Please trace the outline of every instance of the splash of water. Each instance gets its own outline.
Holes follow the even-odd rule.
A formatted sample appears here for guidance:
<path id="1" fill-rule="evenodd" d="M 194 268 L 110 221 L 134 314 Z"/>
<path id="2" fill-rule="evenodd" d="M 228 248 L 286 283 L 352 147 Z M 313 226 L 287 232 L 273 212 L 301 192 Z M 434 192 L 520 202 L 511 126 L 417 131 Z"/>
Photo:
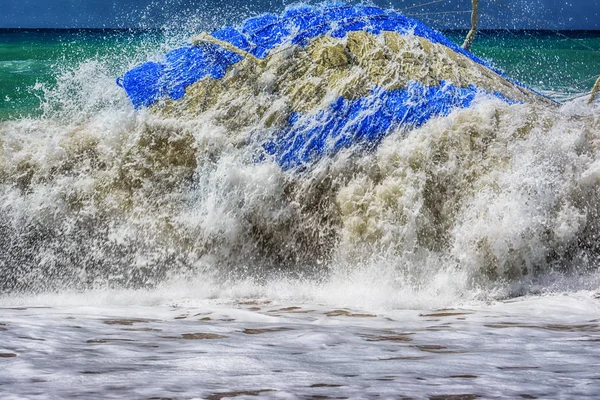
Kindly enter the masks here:
<path id="1" fill-rule="evenodd" d="M 250 103 L 248 95 L 233 88 L 197 113 L 148 110 L 134 112 L 122 90 L 114 85 L 115 67 L 102 60 L 90 60 L 59 75 L 56 89 L 45 89 L 42 117 L 0 123 L 0 260 L 2 293 L 115 288 L 172 288 L 172 284 L 187 293 L 197 290 L 206 296 L 271 296 L 321 299 L 341 298 L 413 306 L 425 298 L 438 305 L 449 299 L 508 295 L 532 280 L 555 274 L 578 274 L 597 269 L 598 217 L 600 108 L 578 100 L 557 108 L 543 104 L 508 105 L 488 98 L 480 98 L 474 106 L 431 121 L 410 133 L 400 129 L 388 136 L 375 151 L 359 152 L 349 148 L 303 172 L 283 170 L 273 161 L 255 162 L 260 137 L 269 137 L 274 120 L 266 117 L 285 108 L 285 99 L 268 91 L 273 78 L 266 70 L 256 80 L 259 102 Z M 139 55 L 122 61 L 116 69 L 125 69 L 139 61 Z M 291 63 L 294 51 L 280 53 L 276 62 Z M 364 71 L 357 67 L 347 79 L 359 81 Z M 326 101 L 341 93 L 326 93 L 321 97 Z"/>

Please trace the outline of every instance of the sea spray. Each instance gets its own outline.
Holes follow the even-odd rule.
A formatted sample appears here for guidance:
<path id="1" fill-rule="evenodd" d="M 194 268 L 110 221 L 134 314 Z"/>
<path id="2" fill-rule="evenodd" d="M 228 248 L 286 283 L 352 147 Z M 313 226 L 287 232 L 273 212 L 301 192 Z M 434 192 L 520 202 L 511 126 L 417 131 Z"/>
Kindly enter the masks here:
<path id="1" fill-rule="evenodd" d="M 598 106 L 575 101 L 559 108 L 544 104 L 505 104 L 482 95 L 470 109 L 453 111 L 448 117 L 435 118 L 417 130 L 397 129 L 374 150 L 349 148 L 304 170 L 285 171 L 262 153 L 261 141 L 273 133 L 290 106 L 285 97 L 271 91 L 278 76 L 268 70 L 259 72 L 249 92 L 233 86 L 199 108 L 177 109 L 175 104 L 163 104 L 157 109 L 134 111 L 122 91 L 114 84 L 115 68 L 100 61 L 88 61 L 58 76 L 57 88 L 46 90 L 43 117 L 10 121 L 0 123 L 0 209 L 2 292 L 32 292 L 70 289 L 162 287 L 182 280 L 211 282 L 207 296 L 265 294 L 322 298 L 329 296 L 346 297 L 456 298 L 510 293 L 503 289 L 550 273 L 574 274 L 596 269 L 598 252 L 596 247 L 598 182 L 597 142 L 600 129 Z M 302 108 L 308 100 L 324 104 L 362 81 L 363 69 L 352 67 L 351 72 L 330 94 L 291 93 L 293 107 Z M 297 50 L 290 48 L 274 61 L 293 66 Z M 140 56 L 123 60 L 118 70 L 136 63 Z M 315 70 L 304 83 L 320 78 Z M 424 56 L 418 48 L 414 57 Z"/>
<path id="2" fill-rule="evenodd" d="M 592 113 L 585 117 L 569 115 L 570 104 L 559 111 L 528 105 L 507 106 L 497 102 L 483 102 L 470 109 L 458 111 L 446 118 L 435 120 L 407 136 L 395 135 L 384 141 L 369 163 L 373 171 L 359 177 L 342 189 L 338 196 L 342 210 L 345 241 L 358 244 L 373 243 L 387 251 L 391 248 L 407 256 L 406 266 L 412 270 L 426 258 L 440 258 L 436 268 L 454 266 L 478 279 L 512 279 L 549 270 L 553 267 L 586 269 L 595 267 L 597 260 L 596 237 L 598 218 L 598 184 L 596 172 L 598 129 L 598 117 Z"/>

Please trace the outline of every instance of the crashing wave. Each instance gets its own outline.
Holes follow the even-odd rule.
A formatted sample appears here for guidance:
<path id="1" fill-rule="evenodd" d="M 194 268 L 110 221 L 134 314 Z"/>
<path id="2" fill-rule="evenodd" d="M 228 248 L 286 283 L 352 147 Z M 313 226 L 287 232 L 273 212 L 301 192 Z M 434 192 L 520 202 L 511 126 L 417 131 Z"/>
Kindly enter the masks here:
<path id="1" fill-rule="evenodd" d="M 226 27 L 209 35 L 205 33 L 192 38 L 192 44 L 170 51 L 161 62 L 148 62 L 129 71 L 118 83 L 124 87 L 135 107 L 154 106 L 173 115 L 204 112 L 232 91 L 242 98 L 236 100 L 234 123 L 239 128 L 263 119 L 273 131 L 268 138 L 262 137 L 265 157 L 273 157 L 283 169 L 305 166 L 350 146 L 373 148 L 395 128 L 415 129 L 434 117 L 448 115 L 453 109 L 470 107 L 478 95 L 497 98 L 507 103 L 550 101 L 507 77 L 501 72 L 423 24 L 397 13 L 370 6 L 351 6 L 334 4 L 320 7 L 303 6 L 290 8 L 281 16 L 266 14 L 247 20 L 240 28 Z M 269 100 L 273 98 L 279 99 L 275 110 Z"/>
<path id="2" fill-rule="evenodd" d="M 217 33 L 203 35 L 155 64 L 159 79 L 143 80 L 143 66 L 126 73 L 120 82 L 129 90 L 136 82 L 157 94 L 146 104 L 128 96 L 113 80 L 127 60 L 90 61 L 58 77 L 57 88 L 48 94 L 44 118 L 0 122 L 0 291 L 32 291 L 98 287 L 151 287 L 180 276 L 208 283 L 216 295 L 234 290 L 238 281 L 242 292 L 261 297 L 278 288 L 300 288 L 289 296 L 310 296 L 312 288 L 351 297 L 361 293 L 395 303 L 425 295 L 436 299 L 502 293 L 506 282 L 521 284 L 533 277 L 598 269 L 600 220 L 600 123 L 597 104 L 588 105 L 582 100 L 559 106 L 508 78 L 423 25 L 396 13 L 371 7 L 328 6 L 317 8 L 292 7 L 282 17 L 264 16 L 251 19 L 236 30 L 248 45 Z M 204 54 L 209 49 L 237 61 L 213 75 L 186 81 L 181 71 L 198 71 L 184 54 Z M 303 14 L 308 22 L 331 17 L 332 22 L 302 31 L 294 23 Z M 261 45 L 270 36 L 277 41 Z"/>

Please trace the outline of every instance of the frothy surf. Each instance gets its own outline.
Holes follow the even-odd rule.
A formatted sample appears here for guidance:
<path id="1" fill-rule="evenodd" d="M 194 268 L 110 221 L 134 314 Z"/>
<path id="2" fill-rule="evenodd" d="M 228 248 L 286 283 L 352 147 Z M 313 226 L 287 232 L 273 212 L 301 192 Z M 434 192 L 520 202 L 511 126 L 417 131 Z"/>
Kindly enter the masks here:
<path id="1" fill-rule="evenodd" d="M 264 115 L 275 115 L 286 104 L 270 94 L 268 70 L 257 78 L 259 104 L 244 104 L 245 95 L 233 87 L 197 113 L 176 113 L 171 109 L 134 111 L 122 90 L 114 84 L 115 68 L 92 59 L 57 76 L 57 86 L 44 92 L 43 117 L 0 122 L 0 272 L 0 291 L 14 299 L 25 294 L 89 291 L 139 301 L 139 292 L 154 300 L 170 298 L 163 293 L 210 298 L 271 298 L 392 307 L 438 306 L 464 300 L 497 298 L 547 290 L 593 290 L 598 263 L 600 105 L 579 99 L 558 107 L 547 104 L 514 104 L 483 96 L 470 107 L 434 119 L 410 132 L 398 128 L 370 152 L 348 148 L 302 171 L 282 169 L 273 159 L 256 160 L 260 147 L 256 138 L 269 136 L 274 121 Z M 289 63 L 294 51 L 279 53 L 277 62 Z M 346 79 L 358 80 L 365 71 L 356 67 Z M 324 94 L 322 102 L 340 96 L 340 92 Z M 120 65 L 122 70 L 140 60 L 130 59 Z"/>

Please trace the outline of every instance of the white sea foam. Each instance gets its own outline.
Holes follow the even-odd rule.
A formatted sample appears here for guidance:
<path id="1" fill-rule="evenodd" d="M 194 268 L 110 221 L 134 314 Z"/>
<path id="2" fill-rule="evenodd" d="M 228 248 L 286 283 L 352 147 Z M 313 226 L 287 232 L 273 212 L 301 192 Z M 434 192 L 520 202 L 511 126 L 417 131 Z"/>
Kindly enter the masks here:
<path id="1" fill-rule="evenodd" d="M 4 367 L 0 376 L 0 394 L 6 399 L 83 397 L 90 398 L 148 398 L 159 397 L 212 398 L 256 395 L 260 398 L 296 399 L 317 396 L 360 398 L 409 396 L 414 397 L 456 396 L 462 398 L 595 398 L 599 387 L 596 365 L 600 354 L 597 344 L 600 303 L 591 294 L 583 293 L 525 298 L 490 305 L 472 304 L 464 308 L 426 311 L 338 309 L 312 303 L 308 304 L 265 301 L 224 303 L 213 300 L 202 300 L 147 306 L 67 305 L 48 308 L 22 307 L 0 310 L 0 358 Z"/>
<path id="2" fill-rule="evenodd" d="M 233 91 L 214 107 L 196 116 L 164 116 L 145 110 L 134 111 L 122 90 L 114 84 L 114 72 L 136 63 L 138 54 L 114 67 L 103 60 L 89 61 L 60 75 L 55 89 L 37 88 L 43 92 L 44 117 L 0 123 L 0 203 L 3 252 L 0 256 L 3 292 L 59 291 L 145 289 L 150 300 L 169 290 L 200 298 L 272 297 L 296 301 L 308 300 L 357 306 L 419 307 L 503 297 L 535 291 L 560 290 L 557 282 L 571 282 L 570 290 L 591 289 L 581 277 L 597 270 L 598 199 L 600 108 L 579 99 L 558 107 L 522 104 L 511 106 L 481 97 L 473 107 L 432 120 L 417 130 L 392 132 L 374 152 L 345 151 L 304 171 L 284 172 L 272 161 L 256 162 L 260 139 L 272 133 L 260 118 L 241 129 L 231 130 L 222 121 L 243 98 Z M 281 109 L 282 100 L 267 92 L 260 100 Z M 544 289 L 545 276 L 566 276 Z"/>

